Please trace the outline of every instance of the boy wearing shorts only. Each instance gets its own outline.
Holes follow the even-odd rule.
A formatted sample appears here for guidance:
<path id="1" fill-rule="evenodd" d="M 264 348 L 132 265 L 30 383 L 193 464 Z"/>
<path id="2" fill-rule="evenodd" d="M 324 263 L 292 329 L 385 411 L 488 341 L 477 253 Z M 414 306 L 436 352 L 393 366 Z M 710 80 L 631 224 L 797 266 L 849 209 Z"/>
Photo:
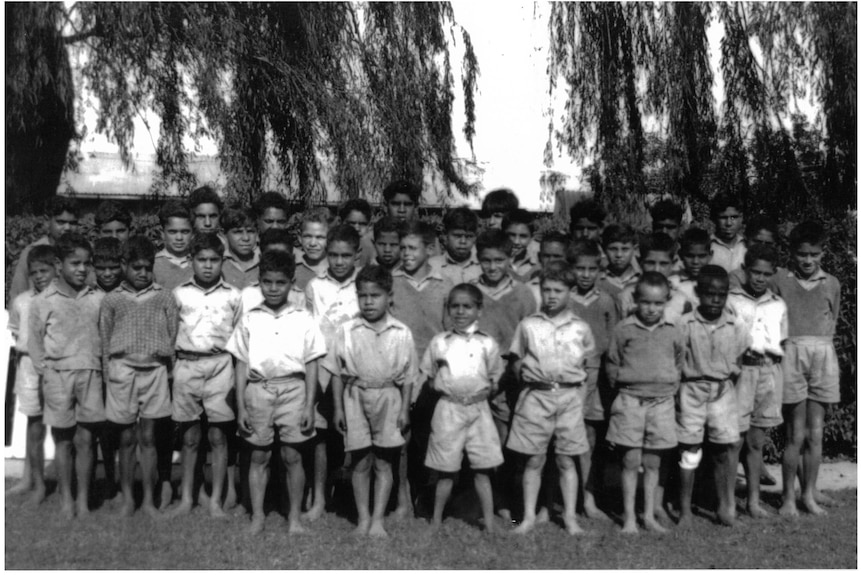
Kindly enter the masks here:
<path id="1" fill-rule="evenodd" d="M 254 216 L 250 210 L 238 208 L 227 208 L 221 215 L 220 221 L 227 241 L 227 248 L 224 253 L 224 261 L 222 265 L 222 275 L 228 284 L 240 290 L 258 280 L 258 267 L 260 254 L 257 245 L 258 240 L 257 229 Z"/>
<path id="2" fill-rule="evenodd" d="M 62 515 L 69 519 L 88 515 L 89 484 L 93 467 L 93 432 L 105 419 L 100 358 L 99 312 L 104 294 L 85 284 L 91 268 L 91 247 L 84 237 L 74 232 L 60 235 L 55 245 L 55 265 L 59 277 L 33 299 L 30 310 L 28 348 L 34 369 L 41 378 L 44 398 L 43 424 L 50 427 L 54 442 Z M 74 465 L 78 485 L 76 506 L 72 496 L 73 442 L 74 446 Z"/>
<path id="3" fill-rule="evenodd" d="M 431 257 L 430 261 L 440 272 L 444 279 L 448 279 L 453 285 L 475 281 L 481 274 L 481 267 L 474 251 L 478 226 L 478 218 L 468 207 L 458 207 L 448 211 L 442 220 L 445 232 L 444 245 L 445 253 Z"/>
<path id="4" fill-rule="evenodd" d="M 356 534 L 386 537 L 383 521 L 393 482 L 393 466 L 397 461 L 400 448 L 406 443 L 402 433 L 409 424 L 409 408 L 418 369 L 415 349 L 410 329 L 389 314 L 392 291 L 392 279 L 388 270 L 377 265 L 361 269 L 356 278 L 356 287 L 361 317 L 350 320 L 338 327 L 332 349 L 323 366 L 330 371 L 335 410 L 334 421 L 336 429 L 345 436 L 345 451 L 352 453 L 352 484 L 358 515 Z M 374 469 L 374 509 L 370 511 L 371 479 L 372 464 Z"/>
<path id="5" fill-rule="evenodd" d="M 287 300 L 295 270 L 293 254 L 271 251 L 262 255 L 260 281 L 264 302 L 243 314 L 226 347 L 236 359 L 235 371 L 238 427 L 240 433 L 252 447 L 249 481 L 252 506 L 251 533 L 260 533 L 264 528 L 264 496 L 268 479 L 268 468 L 276 430 L 280 436 L 282 457 L 287 466 L 287 488 L 290 502 L 288 517 L 289 533 L 305 532 L 300 517 L 305 478 L 299 446 L 314 437 L 314 407 L 316 398 L 318 362 L 326 353 L 324 341 L 316 322 L 306 310 L 290 305 Z"/>
<path id="6" fill-rule="evenodd" d="M 179 201 L 172 200 L 165 203 L 159 211 L 159 218 L 162 228 L 162 236 L 164 248 L 157 253 L 154 265 L 154 281 L 169 291 L 192 278 L 192 271 L 189 253 L 189 248 L 193 230 L 191 217 L 185 204 Z"/>

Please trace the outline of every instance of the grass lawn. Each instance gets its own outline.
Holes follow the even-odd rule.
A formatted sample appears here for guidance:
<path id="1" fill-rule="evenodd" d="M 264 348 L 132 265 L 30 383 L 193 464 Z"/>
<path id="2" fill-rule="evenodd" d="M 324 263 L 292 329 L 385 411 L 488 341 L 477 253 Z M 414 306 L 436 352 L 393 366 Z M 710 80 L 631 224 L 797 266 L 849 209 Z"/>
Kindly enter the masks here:
<path id="1" fill-rule="evenodd" d="M 244 533 L 248 520 L 241 516 L 222 521 L 213 520 L 197 509 L 189 516 L 172 520 L 152 520 L 139 512 L 129 519 L 116 518 L 108 505 L 100 505 L 88 520 L 68 522 L 59 519 L 59 498 L 55 492 L 37 509 L 26 509 L 10 499 L 5 506 L 5 569 L 549 569 L 804 568 L 857 568 L 857 497 L 855 489 L 831 493 L 840 504 L 823 517 L 804 515 L 792 521 L 776 517 L 757 521 L 743 515 L 737 528 L 722 528 L 712 523 L 706 514 L 696 517 L 691 529 L 674 530 L 663 536 L 642 532 L 639 536 L 623 536 L 615 522 L 580 520 L 587 533 L 577 538 L 568 537 L 557 524 L 540 525 L 535 532 L 521 537 L 509 535 L 490 536 L 458 518 L 448 518 L 439 534 L 426 536 L 427 523 L 419 518 L 387 523 L 390 540 L 375 540 L 350 536 L 353 523 L 332 513 L 310 526 L 308 535 L 287 536 L 283 517 L 274 511 L 268 515 L 265 532 L 255 538 Z M 774 510 L 778 499 L 766 497 L 765 502 Z"/>

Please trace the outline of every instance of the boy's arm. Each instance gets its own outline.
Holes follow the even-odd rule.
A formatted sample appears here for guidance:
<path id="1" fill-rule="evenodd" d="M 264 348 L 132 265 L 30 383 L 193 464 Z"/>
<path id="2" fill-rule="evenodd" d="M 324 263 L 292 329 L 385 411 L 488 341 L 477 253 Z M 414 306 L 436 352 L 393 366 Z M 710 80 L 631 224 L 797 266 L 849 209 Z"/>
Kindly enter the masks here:
<path id="1" fill-rule="evenodd" d="M 401 385 L 401 408 L 397 424 L 402 431 L 406 431 L 410 423 L 410 419 L 409 415 L 413 394 L 413 388 L 419 378 L 418 361 L 414 341 L 411 334 L 408 332 L 403 344 L 406 348 L 407 360 L 405 368 L 401 376 L 402 380 Z"/>
<path id="2" fill-rule="evenodd" d="M 179 314 L 179 309 L 175 298 L 172 293 L 171 296 L 167 298 L 167 303 L 165 312 L 166 316 L 168 336 L 170 343 L 170 349 L 175 351 L 177 332 L 178 334 Z M 174 355 L 173 353 L 169 360 L 169 364 L 172 366 L 174 362 Z"/>
<path id="3" fill-rule="evenodd" d="M 113 329 L 114 317 L 114 311 L 107 298 L 102 301 L 100 308 L 99 321 L 99 331 L 102 349 L 103 377 L 107 380 L 108 375 L 110 340 Z"/>
<path id="4" fill-rule="evenodd" d="M 236 393 L 237 412 L 238 410 L 237 423 L 240 431 L 247 433 L 253 432 L 246 408 L 244 393 L 247 385 L 248 375 L 248 367 L 246 362 L 236 359 L 235 374 Z"/>
<path id="5" fill-rule="evenodd" d="M 612 388 L 616 386 L 618 376 L 621 362 L 621 357 L 619 341 L 617 330 L 615 328 L 611 333 L 607 354 L 606 365 L 606 373 L 609 383 Z"/>
<path id="6" fill-rule="evenodd" d="M 306 403 L 303 409 L 303 416 L 301 422 L 301 432 L 306 433 L 313 431 L 314 425 L 314 409 L 316 402 L 317 380 L 319 359 L 314 359 L 305 363 L 306 371 L 305 376 L 306 398 Z"/>
<path id="7" fill-rule="evenodd" d="M 9 315 L 8 326 L 9 330 L 12 334 L 13 338 L 17 344 L 20 331 L 20 308 L 19 310 L 20 303 L 18 299 L 13 301 Z M 20 342 L 23 343 L 27 346 L 27 342 Z"/>
<path id="8" fill-rule="evenodd" d="M 38 302 L 34 301 L 30 309 L 30 316 L 28 321 L 29 327 L 29 339 L 27 346 L 35 371 L 40 375 L 44 374 L 45 351 L 44 347 L 45 327 L 45 323 L 41 317 L 42 313 Z"/>
<path id="9" fill-rule="evenodd" d="M 334 408 L 333 420 L 336 428 L 341 434 L 346 434 L 347 430 L 346 420 L 344 410 L 343 394 L 344 390 L 344 383 L 341 377 L 340 373 L 331 373 L 330 385 L 332 389 Z"/>

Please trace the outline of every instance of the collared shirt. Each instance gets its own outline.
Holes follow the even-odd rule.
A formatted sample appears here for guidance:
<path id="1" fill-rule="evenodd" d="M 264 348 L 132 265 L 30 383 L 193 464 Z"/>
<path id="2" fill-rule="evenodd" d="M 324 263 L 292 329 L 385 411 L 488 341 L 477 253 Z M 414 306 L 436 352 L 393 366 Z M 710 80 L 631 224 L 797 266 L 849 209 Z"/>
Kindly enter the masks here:
<path id="1" fill-rule="evenodd" d="M 788 336 L 787 306 L 781 298 L 768 289 L 758 297 L 754 297 L 742 288 L 731 288 L 728 298 L 728 305 L 745 325 L 751 337 L 751 350 L 758 353 L 767 353 L 778 356 L 783 356 L 783 350 L 781 344 Z"/>
<path id="2" fill-rule="evenodd" d="M 306 287 L 305 292 L 307 308 L 318 323 L 328 345 L 333 341 L 337 327 L 360 314 L 355 281 L 359 270 L 355 269 L 351 275 L 342 281 L 333 278 L 327 269 L 325 276 L 313 278 Z"/>
<path id="3" fill-rule="evenodd" d="M 639 267 L 635 264 L 633 259 L 627 268 L 619 275 L 613 275 L 606 269 L 599 277 L 597 284 L 603 291 L 612 295 L 620 292 L 628 286 L 636 284 L 641 274 Z"/>
<path id="4" fill-rule="evenodd" d="M 481 277 L 471 283 L 481 290 L 484 296 L 482 314 L 478 322 L 479 328 L 495 339 L 503 352 L 508 354 L 516 328 L 522 320 L 538 310 L 532 293 L 524 284 L 509 277 L 504 278 L 497 286 L 489 286 L 483 282 Z M 451 323 L 446 316 L 443 323 L 447 328 L 451 327 Z"/>
<path id="5" fill-rule="evenodd" d="M 420 370 L 424 379 L 432 379 L 434 389 L 446 395 L 459 396 L 469 396 L 494 387 L 503 375 L 504 367 L 500 349 L 494 338 L 483 332 L 475 323 L 464 332 L 448 331 L 435 335 L 422 359 Z"/>
<path id="6" fill-rule="evenodd" d="M 118 288 L 104 296 L 99 324 L 103 347 L 103 360 L 106 365 L 109 358 L 115 356 L 134 356 L 138 358 L 146 357 L 156 361 L 163 361 L 173 355 L 178 322 L 177 304 L 172 292 L 155 283 L 142 290 L 137 291 L 124 280 Z"/>
<path id="7" fill-rule="evenodd" d="M 259 280 L 259 273 L 260 253 L 258 248 L 254 248 L 251 259 L 247 261 L 242 261 L 235 255 L 229 251 L 225 250 L 224 259 L 222 265 L 222 276 L 226 282 L 240 290 L 249 285 Z"/>
<path id="8" fill-rule="evenodd" d="M 170 291 L 191 279 L 193 275 L 190 256 L 177 256 L 170 253 L 167 249 L 163 249 L 156 254 L 153 267 L 154 281 L 166 289 Z"/>
<path id="9" fill-rule="evenodd" d="M 839 315 L 841 286 L 837 279 L 821 269 L 809 279 L 800 279 L 793 270 L 785 270 L 773 276 L 772 289 L 785 301 L 788 311 L 788 337 L 811 336 L 820 336 L 827 337 L 834 336 Z"/>
<path id="10" fill-rule="evenodd" d="M 34 287 L 29 277 L 29 272 L 27 260 L 29 252 L 36 246 L 41 245 L 52 245 L 49 237 L 45 235 L 24 247 L 20 253 L 11 281 L 8 295 L 9 301 L 13 301 L 20 294 Z"/>
<path id="11" fill-rule="evenodd" d="M 254 380 L 275 378 L 306 373 L 306 364 L 326 355 L 326 347 L 323 336 L 311 314 L 305 310 L 288 305 L 276 312 L 265 305 L 259 305 L 243 314 L 227 345 L 227 350 L 238 360 L 247 364 L 250 378 Z"/>
<path id="12" fill-rule="evenodd" d="M 599 355 L 607 350 L 612 329 L 618 323 L 619 319 L 616 303 L 612 297 L 596 286 L 584 295 L 579 295 L 576 288 L 571 290 L 569 307 L 575 315 L 585 321 L 591 328 Z"/>
<path id="13" fill-rule="evenodd" d="M 527 253 L 524 258 L 518 261 L 511 261 L 511 272 L 515 279 L 524 282 L 528 281 L 531 275 L 536 269 L 538 262 L 531 257 L 529 253 Z"/>
<path id="14" fill-rule="evenodd" d="M 664 316 L 674 324 L 686 313 L 692 310 L 693 306 L 686 296 L 680 291 L 674 288 L 672 283 L 668 301 L 664 310 Z M 634 314 L 636 307 L 634 296 L 636 284 L 628 286 L 617 295 L 617 309 L 619 318 L 624 318 Z"/>
<path id="15" fill-rule="evenodd" d="M 567 309 L 552 318 L 543 312 L 534 313 L 520 322 L 515 332 L 510 349 L 510 354 L 522 360 L 521 377 L 525 382 L 551 382 L 576 383 L 585 381 L 587 377 L 585 362 L 598 353 L 590 326 Z"/>
<path id="16" fill-rule="evenodd" d="M 41 374 L 47 363 L 57 370 L 90 369 L 101 370 L 100 360 L 102 343 L 100 338 L 99 327 L 100 306 L 106 296 L 88 286 L 76 292 L 66 285 L 56 281 L 32 299 L 30 310 L 28 343 L 27 347 L 36 371 Z"/>
<path id="17" fill-rule="evenodd" d="M 482 272 L 478 259 L 474 252 L 463 262 L 455 262 L 448 253 L 446 253 L 429 258 L 429 263 L 438 269 L 443 277 L 451 281 L 453 285 L 457 285 L 461 283 L 468 283 L 476 280 L 481 276 Z"/>
<path id="18" fill-rule="evenodd" d="M 646 327 L 635 314 L 621 320 L 612 332 L 607 355 L 606 369 L 609 380 L 619 388 L 632 395 L 647 397 L 664 397 L 674 395 L 677 391 L 683 364 L 684 344 L 681 330 L 675 322 L 664 318 L 656 324 Z"/>
<path id="19" fill-rule="evenodd" d="M 15 348 L 20 354 L 24 354 L 28 353 L 28 348 L 30 328 L 29 321 L 31 305 L 34 298 L 38 295 L 35 290 L 31 288 L 18 295 L 13 301 L 9 315 L 9 320 L 8 327 L 12 334 L 15 341 Z"/>
<path id="20" fill-rule="evenodd" d="M 265 302 L 261 289 L 259 280 L 242 289 L 240 294 L 242 312 L 247 311 Z M 294 283 L 288 293 L 287 302 L 294 307 L 305 309 L 306 303 L 305 292 Z"/>
<path id="21" fill-rule="evenodd" d="M 745 238 L 739 233 L 729 244 L 714 235 L 711 238 L 711 244 L 712 256 L 709 264 L 721 266 L 729 273 L 733 270 L 738 268 L 744 263 L 744 259 L 747 249 Z"/>
<path id="22" fill-rule="evenodd" d="M 295 248 L 294 252 L 296 263 L 294 285 L 304 291 L 309 282 L 314 278 L 324 276 L 328 268 L 328 261 L 326 257 L 313 266 L 306 262 L 303 251 Z"/>
<path id="23" fill-rule="evenodd" d="M 732 378 L 739 374 L 742 355 L 750 345 L 751 339 L 744 322 L 738 318 L 730 311 L 725 309 L 717 320 L 711 321 L 704 318 L 698 310 L 685 315 L 681 321 L 685 344 L 685 351 L 683 369 L 683 380 L 701 380 L 724 381 Z"/>
<path id="24" fill-rule="evenodd" d="M 193 278 L 173 290 L 178 310 L 179 322 L 176 341 L 176 350 L 201 353 L 215 353 L 224 351 L 226 345 L 241 314 L 241 302 L 239 290 L 220 279 L 215 285 L 205 290 Z"/>
<path id="25" fill-rule="evenodd" d="M 422 357 L 432 338 L 444 330 L 444 318 L 448 295 L 454 285 L 449 281 L 443 278 L 439 270 L 432 267 L 427 275 L 417 280 L 415 276 L 411 276 L 399 267 L 392 271 L 393 283 L 393 295 L 390 313 L 410 328 L 416 348 L 417 357 Z"/>

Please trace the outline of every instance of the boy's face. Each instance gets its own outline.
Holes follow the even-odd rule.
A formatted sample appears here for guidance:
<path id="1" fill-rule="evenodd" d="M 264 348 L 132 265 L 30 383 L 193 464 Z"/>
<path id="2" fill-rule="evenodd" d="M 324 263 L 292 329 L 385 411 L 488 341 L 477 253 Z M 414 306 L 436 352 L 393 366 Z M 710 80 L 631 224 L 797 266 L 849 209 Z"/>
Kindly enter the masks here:
<path id="1" fill-rule="evenodd" d="M 126 224 L 117 220 L 113 220 L 106 223 L 101 226 L 99 231 L 101 237 L 115 237 L 121 242 L 125 243 L 128 239 L 130 234 L 130 229 Z"/>
<path id="2" fill-rule="evenodd" d="M 748 238 L 749 247 L 762 244 L 766 245 L 775 246 L 776 243 L 774 235 L 770 230 L 766 229 L 762 229 L 757 231 L 757 233 Z"/>
<path id="3" fill-rule="evenodd" d="M 135 290 L 139 291 L 148 288 L 153 282 L 153 262 L 145 259 L 139 259 L 124 263 L 124 274 L 126 282 L 132 286 Z"/>
<path id="4" fill-rule="evenodd" d="M 269 229 L 287 229 L 288 221 L 287 213 L 282 209 L 273 207 L 269 207 L 264 210 L 257 222 L 258 229 L 261 234 Z"/>
<path id="5" fill-rule="evenodd" d="M 793 258 L 798 272 L 804 278 L 808 278 L 814 275 L 820 268 L 823 255 L 823 249 L 821 245 L 803 242 L 793 250 Z"/>
<path id="6" fill-rule="evenodd" d="M 685 269 L 689 276 L 696 278 L 699 274 L 701 269 L 711 261 L 712 254 L 711 249 L 708 245 L 700 244 L 693 244 L 687 247 L 686 251 L 680 253 L 680 258 L 682 259 Z"/>
<path id="7" fill-rule="evenodd" d="M 328 225 L 318 222 L 307 222 L 303 224 L 300 239 L 301 247 L 308 261 L 317 262 L 323 259 L 326 255 L 326 239 L 328 231 Z"/>
<path id="8" fill-rule="evenodd" d="M 414 235 L 406 235 L 400 242 L 400 256 L 402 265 L 404 269 L 408 274 L 412 274 L 424 266 L 428 258 L 428 251 L 424 241 L 420 236 Z M 377 258 L 380 259 L 380 253 Z"/>
<path id="9" fill-rule="evenodd" d="M 578 256 L 572 268 L 575 275 L 577 289 L 581 292 L 585 293 L 592 289 L 596 282 L 600 271 L 599 257 L 589 256 Z"/>
<path id="10" fill-rule="evenodd" d="M 81 290 L 85 285 L 91 264 L 91 252 L 83 248 L 76 248 L 75 251 L 64 258 L 55 260 L 59 277 L 75 290 Z"/>
<path id="11" fill-rule="evenodd" d="M 123 272 L 120 260 L 97 260 L 94 264 L 94 269 L 97 282 L 100 287 L 106 292 L 111 291 L 117 287 L 121 282 L 123 278 Z"/>
<path id="12" fill-rule="evenodd" d="M 396 193 L 387 204 L 388 215 L 399 221 L 403 222 L 413 220 L 416 204 L 409 195 L 404 193 Z"/>
<path id="13" fill-rule="evenodd" d="M 557 242 L 548 242 L 540 244 L 540 250 L 538 256 L 540 265 L 544 266 L 553 261 L 565 261 L 565 251 L 566 247 L 563 243 Z"/>
<path id="14" fill-rule="evenodd" d="M 29 267 L 29 277 L 33 284 L 37 293 L 42 292 L 53 280 L 57 275 L 57 270 L 55 266 L 44 262 L 34 261 Z"/>
<path id="15" fill-rule="evenodd" d="M 503 212 L 493 212 L 488 219 L 487 224 L 488 229 L 501 229 L 503 220 L 506 214 Z"/>
<path id="16" fill-rule="evenodd" d="M 590 221 L 586 218 L 580 218 L 573 222 L 570 229 L 572 234 L 573 239 L 599 240 L 600 228 L 598 223 Z"/>
<path id="17" fill-rule="evenodd" d="M 363 318 L 370 323 L 374 323 L 383 319 L 389 309 L 391 294 L 375 283 L 371 282 L 363 282 L 357 285 L 357 295 L 360 311 Z"/>
<path id="18" fill-rule="evenodd" d="M 715 278 L 710 278 L 708 282 L 704 283 L 699 282 L 696 290 L 700 303 L 698 309 L 703 317 L 711 320 L 719 318 L 727 302 L 729 287 L 729 282 L 727 279 Z"/>
<path id="19" fill-rule="evenodd" d="M 541 283 L 541 288 L 542 308 L 546 314 L 553 316 L 564 310 L 568 305 L 571 288 L 563 282 L 558 280 L 546 280 Z"/>
<path id="20" fill-rule="evenodd" d="M 250 221 L 244 224 L 226 231 L 226 236 L 229 248 L 232 253 L 240 257 L 251 257 L 257 242 L 257 230 Z"/>
<path id="21" fill-rule="evenodd" d="M 166 249 L 171 253 L 175 255 L 185 255 L 189 248 L 192 232 L 192 225 L 190 220 L 185 218 L 171 217 L 168 220 L 163 230 L 163 239 Z"/>
<path id="22" fill-rule="evenodd" d="M 529 228 L 526 224 L 517 223 L 519 224 L 510 224 L 505 231 L 506 234 L 511 242 L 513 247 L 512 256 L 512 260 L 517 260 L 523 257 L 526 253 L 527 246 L 532 238 Z"/>
<path id="23" fill-rule="evenodd" d="M 262 253 L 274 251 L 286 253 L 292 253 L 292 247 L 285 243 L 271 243 L 262 248 Z"/>
<path id="24" fill-rule="evenodd" d="M 451 296 L 447 304 L 448 313 L 452 320 L 454 327 L 463 331 L 479 319 L 481 309 L 473 298 L 467 293 L 458 291 Z"/>
<path id="25" fill-rule="evenodd" d="M 220 277 L 223 259 L 215 250 L 209 249 L 203 249 L 195 253 L 192 259 L 192 267 L 195 280 L 202 285 L 210 285 L 216 283 Z"/>
<path id="26" fill-rule="evenodd" d="M 343 241 L 336 241 L 327 247 L 327 256 L 329 271 L 334 278 L 341 280 L 351 275 L 355 269 L 356 257 L 356 250 L 349 242 Z"/>
<path id="27" fill-rule="evenodd" d="M 667 288 L 659 286 L 640 285 L 636 287 L 635 296 L 636 307 L 635 312 L 636 316 L 643 324 L 648 326 L 656 324 L 662 317 L 669 296 Z"/>
<path id="28" fill-rule="evenodd" d="M 397 232 L 384 232 L 379 234 L 374 244 L 377 252 L 377 260 L 379 264 L 389 268 L 393 267 L 397 264 L 401 257 L 401 249 L 400 247 L 401 241 Z"/>
<path id="29" fill-rule="evenodd" d="M 657 220 L 652 222 L 652 229 L 653 233 L 664 233 L 671 237 L 675 241 L 677 241 L 679 236 L 681 226 L 679 221 L 671 219 L 664 219 L 662 220 Z"/>
<path id="30" fill-rule="evenodd" d="M 78 226 L 78 217 L 70 212 L 65 211 L 60 214 L 52 217 L 48 219 L 48 235 L 54 242 L 64 233 L 76 231 Z"/>
<path id="31" fill-rule="evenodd" d="M 608 267 L 611 272 L 618 275 L 624 272 L 630 264 L 632 256 L 634 252 L 634 245 L 630 242 L 624 242 L 614 241 L 604 248 L 608 261 Z"/>
<path id="32" fill-rule="evenodd" d="M 773 264 L 767 261 L 758 259 L 750 266 L 745 267 L 746 286 L 752 294 L 759 296 L 763 294 L 768 287 L 769 282 L 775 272 Z"/>
<path id="33" fill-rule="evenodd" d="M 658 272 L 668 278 L 671 273 L 673 264 L 670 252 L 658 251 L 649 251 L 645 254 L 643 254 L 640 263 L 643 272 L 654 271 Z"/>
<path id="34" fill-rule="evenodd" d="M 721 239 L 725 241 L 729 241 L 736 237 L 743 226 L 743 214 L 736 208 L 731 206 L 716 215 L 715 219 L 716 235 Z"/>
<path id="35" fill-rule="evenodd" d="M 212 203 L 203 203 L 193 207 L 193 223 L 195 231 L 203 233 L 217 233 L 219 226 L 219 210 L 217 205 Z"/>
<path id="36" fill-rule="evenodd" d="M 447 232 L 445 238 L 445 246 L 447 251 L 451 258 L 457 262 L 463 261 L 469 258 L 476 239 L 475 232 L 459 229 L 454 229 Z"/>
<path id="37" fill-rule="evenodd" d="M 349 213 L 345 219 L 344 223 L 354 228 L 359 234 L 361 238 L 367 234 L 369 225 L 369 220 L 362 212 L 354 210 Z"/>
<path id="38" fill-rule="evenodd" d="M 478 257 L 482 272 L 482 276 L 486 283 L 492 286 L 498 285 L 508 274 L 511 263 L 511 258 L 504 253 L 501 249 L 485 248 L 479 253 Z"/>
<path id="39" fill-rule="evenodd" d="M 283 272 L 279 271 L 268 271 L 260 274 L 260 285 L 265 304 L 272 309 L 279 309 L 286 303 L 288 294 L 294 281 Z"/>

